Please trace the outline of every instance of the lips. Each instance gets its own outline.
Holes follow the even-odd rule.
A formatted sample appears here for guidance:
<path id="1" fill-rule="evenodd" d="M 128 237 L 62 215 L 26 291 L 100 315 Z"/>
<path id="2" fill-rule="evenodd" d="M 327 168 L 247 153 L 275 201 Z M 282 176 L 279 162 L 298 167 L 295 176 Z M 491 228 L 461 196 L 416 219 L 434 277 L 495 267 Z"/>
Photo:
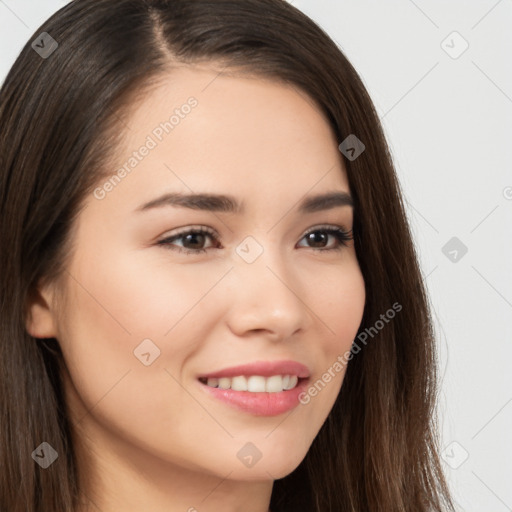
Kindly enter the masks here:
<path id="1" fill-rule="evenodd" d="M 297 406 L 299 402 L 298 397 L 305 388 L 310 374 L 309 369 L 303 364 L 293 361 L 274 361 L 272 362 L 256 362 L 223 369 L 199 376 L 198 379 L 201 384 L 201 388 L 212 397 L 225 403 L 239 410 L 259 416 L 274 416 L 288 411 Z"/>
<path id="2" fill-rule="evenodd" d="M 241 375 L 246 376 L 251 376 L 255 375 L 265 377 L 270 377 L 276 375 L 294 375 L 299 378 L 308 378 L 310 373 L 308 368 L 304 364 L 289 360 L 284 361 L 261 361 L 227 368 L 198 376 L 200 379 L 217 378 L 227 377 L 231 378 L 236 377 Z"/>

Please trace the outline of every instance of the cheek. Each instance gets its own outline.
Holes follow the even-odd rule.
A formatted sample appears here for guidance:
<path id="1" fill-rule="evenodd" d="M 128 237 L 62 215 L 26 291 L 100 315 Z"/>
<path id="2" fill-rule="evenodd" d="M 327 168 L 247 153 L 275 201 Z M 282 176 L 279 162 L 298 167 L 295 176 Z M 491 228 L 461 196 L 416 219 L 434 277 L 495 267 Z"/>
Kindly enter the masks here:
<path id="1" fill-rule="evenodd" d="M 193 443 L 205 436 L 204 425 L 210 425 L 211 419 L 202 407 L 186 393 L 180 383 L 182 366 L 195 350 L 195 340 L 199 346 L 201 324 L 199 315 L 206 311 L 198 306 L 187 313 L 214 283 L 206 281 L 194 288 L 189 277 L 177 273 L 167 282 L 153 278 L 158 273 L 160 277 L 167 275 L 163 270 L 147 272 L 141 267 L 136 269 L 119 260 L 114 264 L 102 257 L 101 262 L 89 259 L 89 265 L 77 265 L 69 271 L 75 277 L 68 282 L 69 292 L 59 339 L 70 378 L 66 386 L 67 399 L 73 415 L 84 428 L 97 432 L 96 425 L 101 425 L 102 430 L 128 442 L 128 446 L 137 446 L 164 458 L 171 455 L 174 461 L 193 466 Z M 151 340 L 143 350 L 138 350 L 142 340 Z M 144 365 L 144 353 L 149 353 L 150 365 Z M 176 420 L 183 417 L 187 418 L 186 422 Z M 182 443 L 173 440 L 182 439 Z"/>
<path id="2" fill-rule="evenodd" d="M 314 415 L 318 421 L 318 429 L 327 417 L 340 391 L 349 361 L 347 357 L 354 341 L 363 316 L 366 296 L 364 279 L 358 265 L 354 259 L 354 264 L 336 279 L 319 286 L 317 293 L 318 298 L 313 309 L 318 315 L 318 326 L 322 325 L 325 329 L 317 328 L 325 334 L 317 339 L 321 346 L 315 374 L 301 401 L 306 410 L 315 411 Z"/>
<path id="3" fill-rule="evenodd" d="M 349 349 L 357 333 L 363 315 L 366 297 L 364 280 L 358 265 L 355 261 L 349 268 L 340 275 L 339 279 L 326 281 L 318 286 L 316 294 L 319 297 L 315 305 L 318 316 L 325 327 L 326 335 L 324 339 L 324 349 L 326 354 L 337 355 L 342 351 Z"/>
<path id="4" fill-rule="evenodd" d="M 229 267 L 212 269 L 211 266 L 185 265 L 181 268 L 175 264 L 169 263 L 161 253 L 155 253 L 156 258 L 136 257 L 113 253 L 110 257 L 103 252 L 100 259 L 90 255 L 84 255 L 71 272 L 77 280 L 71 280 L 70 284 L 76 291 L 77 314 L 85 320 L 89 320 L 88 328 L 104 332 L 104 342 L 115 344 L 121 336 L 134 349 L 137 343 L 146 338 L 162 340 L 171 336 L 175 329 L 188 322 L 195 309 Z M 127 348 L 125 344 L 119 348 Z"/>
<path id="5" fill-rule="evenodd" d="M 97 255 L 82 253 L 82 257 L 71 266 L 67 285 L 69 290 L 59 340 L 73 385 L 79 395 L 74 397 L 75 404 L 81 402 L 98 416 L 117 418 L 113 423 L 131 425 L 130 430 L 142 432 L 147 430 L 148 415 L 133 415 L 130 409 L 145 409 L 154 416 L 156 411 L 163 424 L 171 420 L 174 412 L 191 404 L 175 379 L 182 381 L 182 366 L 198 349 L 208 332 L 220 295 L 205 296 L 228 269 L 219 268 L 212 272 L 211 266 L 202 270 L 192 267 L 173 271 L 161 257 L 155 262 L 140 261 L 111 254 L 106 250 Z M 205 423 L 198 410 L 197 424 Z"/>

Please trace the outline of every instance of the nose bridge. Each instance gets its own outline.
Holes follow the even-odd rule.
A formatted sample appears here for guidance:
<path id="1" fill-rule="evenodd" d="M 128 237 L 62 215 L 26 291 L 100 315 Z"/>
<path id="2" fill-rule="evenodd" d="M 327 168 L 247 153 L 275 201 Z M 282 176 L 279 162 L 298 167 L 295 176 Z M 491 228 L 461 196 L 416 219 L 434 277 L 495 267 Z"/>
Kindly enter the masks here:
<path id="1" fill-rule="evenodd" d="M 277 246 L 270 247 L 268 239 L 265 247 L 252 237 L 247 237 L 236 249 L 234 272 L 232 274 L 232 302 L 229 320 L 231 328 L 239 334 L 249 330 L 266 330 L 281 338 L 289 337 L 300 328 L 305 326 L 309 314 L 303 300 L 298 296 L 297 283 L 293 276 L 293 271 L 285 260 L 286 256 Z"/>

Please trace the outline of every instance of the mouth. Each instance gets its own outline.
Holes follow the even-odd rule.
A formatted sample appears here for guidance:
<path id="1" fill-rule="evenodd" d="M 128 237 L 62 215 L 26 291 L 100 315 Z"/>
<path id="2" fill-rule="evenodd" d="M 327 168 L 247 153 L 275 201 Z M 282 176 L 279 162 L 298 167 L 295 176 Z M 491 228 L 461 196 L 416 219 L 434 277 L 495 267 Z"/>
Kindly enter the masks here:
<path id="1" fill-rule="evenodd" d="M 259 362 L 228 368 L 197 377 L 201 387 L 209 396 L 241 411 L 258 416 L 275 416 L 291 410 L 299 404 L 299 396 L 305 389 L 310 376 L 309 368 L 301 364 L 293 361 L 278 361 L 276 362 Z"/>
<path id="2" fill-rule="evenodd" d="M 212 388 L 218 388 L 226 390 L 230 389 L 234 391 L 245 391 L 253 393 L 260 393 L 265 392 L 272 393 L 276 393 L 293 389 L 298 385 L 300 378 L 296 375 L 274 375 L 267 377 L 256 375 L 241 375 L 233 377 L 221 377 L 199 378 L 200 382 Z"/>

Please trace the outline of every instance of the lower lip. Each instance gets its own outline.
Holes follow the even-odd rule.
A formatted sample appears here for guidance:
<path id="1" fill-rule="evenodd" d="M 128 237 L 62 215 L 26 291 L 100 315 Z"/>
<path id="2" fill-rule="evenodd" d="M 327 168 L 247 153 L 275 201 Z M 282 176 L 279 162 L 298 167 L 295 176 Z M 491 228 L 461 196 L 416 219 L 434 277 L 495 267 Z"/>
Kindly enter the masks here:
<path id="1" fill-rule="evenodd" d="M 301 379 L 295 388 L 280 392 L 259 392 L 237 391 L 229 389 L 214 388 L 200 382 L 201 387 L 207 392 L 217 399 L 226 403 L 239 410 L 259 416 L 274 416 L 282 414 L 292 410 L 299 404 L 299 395 L 305 390 L 307 383 L 307 379 Z"/>

